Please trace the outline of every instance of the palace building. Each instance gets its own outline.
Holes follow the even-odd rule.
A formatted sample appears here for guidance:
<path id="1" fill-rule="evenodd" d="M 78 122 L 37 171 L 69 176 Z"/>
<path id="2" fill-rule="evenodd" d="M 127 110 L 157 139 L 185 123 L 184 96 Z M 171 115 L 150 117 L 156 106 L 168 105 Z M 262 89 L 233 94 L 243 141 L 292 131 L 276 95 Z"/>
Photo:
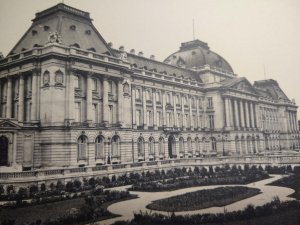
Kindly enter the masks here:
<path id="1" fill-rule="evenodd" d="M 0 58 L 0 171 L 19 171 L 43 168 L 83 167 L 112 164 L 120 164 L 144 161 L 159 161 L 177 158 L 208 158 L 257 155 L 288 154 L 295 152 L 300 146 L 297 122 L 297 105 L 287 97 L 275 80 L 262 80 L 251 83 L 245 78 L 236 75 L 228 62 L 221 56 L 211 50 L 207 43 L 197 40 L 181 43 L 179 50 L 167 57 L 163 62 L 157 61 L 153 55 L 148 58 L 133 49 L 127 52 L 123 47 L 116 49 L 105 41 L 98 30 L 93 26 L 90 14 L 61 3 L 53 7 L 37 13 L 31 26 L 16 44 L 7 56 Z"/>

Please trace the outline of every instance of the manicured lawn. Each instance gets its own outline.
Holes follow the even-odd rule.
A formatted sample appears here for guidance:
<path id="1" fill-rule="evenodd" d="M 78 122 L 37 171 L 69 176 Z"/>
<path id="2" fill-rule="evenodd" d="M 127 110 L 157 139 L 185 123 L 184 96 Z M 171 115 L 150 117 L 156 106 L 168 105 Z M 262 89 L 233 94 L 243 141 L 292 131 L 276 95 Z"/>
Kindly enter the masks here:
<path id="1" fill-rule="evenodd" d="M 287 187 L 295 190 L 295 192 L 289 197 L 293 197 L 297 199 L 298 200 L 300 200 L 300 175 L 298 174 L 294 174 L 287 177 L 284 177 L 278 180 L 273 182 L 270 184 L 268 185 L 278 186 Z M 300 220 L 299 223 L 300 225 Z"/>
<path id="2" fill-rule="evenodd" d="M 62 216 L 65 215 L 67 210 L 72 208 L 76 208 L 78 209 L 83 206 L 85 202 L 84 198 L 76 198 L 78 199 L 73 199 L 56 202 L 52 203 L 48 203 L 40 205 L 30 206 L 21 208 L 11 209 L 0 209 L 0 217 L 2 221 L 6 218 L 9 219 L 16 219 L 16 223 L 14 224 L 18 224 L 28 222 L 35 222 L 36 220 L 40 220 L 44 221 L 48 219 L 54 219 Z"/>
<path id="3" fill-rule="evenodd" d="M 148 209 L 171 212 L 197 210 L 212 207 L 216 207 L 214 206 L 220 207 L 254 196 L 260 193 L 260 190 L 255 188 L 251 188 L 239 186 L 232 187 L 221 187 L 213 189 L 207 189 L 189 193 L 155 201 L 147 206 Z"/>

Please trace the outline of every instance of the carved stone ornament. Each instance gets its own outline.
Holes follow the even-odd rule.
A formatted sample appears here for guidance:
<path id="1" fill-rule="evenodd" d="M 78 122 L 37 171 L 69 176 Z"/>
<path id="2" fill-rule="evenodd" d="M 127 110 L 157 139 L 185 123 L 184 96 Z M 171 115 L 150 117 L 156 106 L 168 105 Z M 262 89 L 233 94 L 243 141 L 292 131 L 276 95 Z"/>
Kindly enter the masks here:
<path id="1" fill-rule="evenodd" d="M 53 32 L 49 32 L 48 41 L 48 43 L 54 43 L 63 44 L 63 42 L 62 38 L 58 33 L 57 31 Z"/>

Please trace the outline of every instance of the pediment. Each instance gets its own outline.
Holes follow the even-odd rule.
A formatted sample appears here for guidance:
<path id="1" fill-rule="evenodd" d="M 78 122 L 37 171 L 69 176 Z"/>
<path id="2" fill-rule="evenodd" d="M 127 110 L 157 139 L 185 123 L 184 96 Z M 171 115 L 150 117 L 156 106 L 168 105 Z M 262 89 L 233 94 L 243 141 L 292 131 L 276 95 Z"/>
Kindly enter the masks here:
<path id="1" fill-rule="evenodd" d="M 21 127 L 17 124 L 9 120 L 4 120 L 0 122 L 0 128 L 16 128 L 14 129 L 18 128 L 17 129 Z"/>
<path id="2" fill-rule="evenodd" d="M 244 79 L 240 81 L 231 85 L 229 88 L 235 90 L 242 92 L 249 93 L 257 95 L 258 94 L 254 87 L 252 86 L 248 80 Z"/>

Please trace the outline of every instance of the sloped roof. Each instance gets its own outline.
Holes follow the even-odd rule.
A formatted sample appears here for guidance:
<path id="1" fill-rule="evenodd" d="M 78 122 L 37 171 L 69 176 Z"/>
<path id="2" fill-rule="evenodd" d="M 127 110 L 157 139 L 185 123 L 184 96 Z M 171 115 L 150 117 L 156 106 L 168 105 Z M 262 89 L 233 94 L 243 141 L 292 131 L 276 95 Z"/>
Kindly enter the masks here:
<path id="1" fill-rule="evenodd" d="M 57 5 L 36 14 L 36 16 L 31 26 L 28 30 L 23 36 L 20 40 L 10 52 L 9 54 L 14 54 L 19 53 L 23 50 L 27 50 L 31 49 L 35 46 L 45 46 L 48 42 L 48 38 L 51 33 L 57 32 L 61 36 L 62 40 L 62 44 L 68 46 L 75 45 L 84 50 L 92 49 L 98 53 L 102 53 L 106 52 L 111 53 L 110 49 L 105 41 L 100 34 L 93 25 L 90 17 L 88 13 L 66 5 L 62 3 Z"/>
<path id="2" fill-rule="evenodd" d="M 276 81 L 272 79 L 267 79 L 269 80 L 265 80 L 255 81 L 254 83 L 254 87 L 259 90 L 260 93 L 265 97 L 270 97 L 276 100 L 285 100 L 290 101 L 289 99 L 283 91 L 279 86 L 277 82 L 278 81 Z"/>
<path id="3" fill-rule="evenodd" d="M 201 67 L 205 65 L 210 65 L 211 67 L 215 67 L 219 69 L 223 70 L 227 72 L 233 73 L 233 70 L 229 63 L 221 56 L 214 52 L 210 50 L 209 46 L 206 43 L 199 40 L 195 40 L 183 43 L 182 42 L 180 49 L 176 52 L 167 57 L 164 61 L 165 63 L 169 63 L 172 65 L 177 65 L 182 64 L 187 68 L 197 68 Z"/>
<path id="4" fill-rule="evenodd" d="M 184 78 L 188 78 L 197 80 L 201 82 L 203 82 L 196 76 L 195 76 L 194 72 L 187 69 L 182 68 L 171 65 L 152 59 L 137 55 L 129 53 L 125 53 L 127 54 L 127 59 L 130 63 L 132 65 L 136 65 L 138 69 L 139 68 L 147 68 L 147 70 L 154 70 L 158 72 L 158 73 L 165 72 L 170 75 L 175 75 L 178 77 L 183 76 Z M 114 49 L 112 50 L 115 55 L 120 55 L 121 51 Z"/>

